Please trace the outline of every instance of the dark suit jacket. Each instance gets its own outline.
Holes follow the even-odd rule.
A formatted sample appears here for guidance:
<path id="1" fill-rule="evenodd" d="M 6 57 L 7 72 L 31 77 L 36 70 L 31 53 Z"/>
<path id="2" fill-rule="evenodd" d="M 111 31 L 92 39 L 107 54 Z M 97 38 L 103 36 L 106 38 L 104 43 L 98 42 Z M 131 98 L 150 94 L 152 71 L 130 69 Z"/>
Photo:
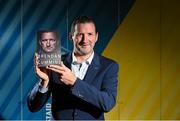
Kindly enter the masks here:
<path id="1" fill-rule="evenodd" d="M 48 92 L 44 93 L 40 93 L 37 89 L 32 90 L 29 95 L 28 98 L 28 106 L 30 110 L 30 111 L 34 112 L 40 110 L 46 102 L 50 96 L 51 92 L 52 94 L 52 114 L 54 119 L 65 120 L 104 120 L 104 112 L 108 112 L 109 111 L 114 107 L 116 102 L 117 88 L 117 84 L 118 64 L 115 62 L 102 56 L 95 53 L 94 57 L 83 80 L 77 79 L 73 87 L 67 86 L 61 82 L 59 81 L 58 74 L 54 72 L 53 71 L 50 75 L 50 81 L 49 88 Z M 72 57 L 70 53 L 67 55 L 63 56 L 63 61 L 65 65 L 69 68 L 71 68 Z M 38 88 L 38 84 L 37 86 L 34 88 Z"/>

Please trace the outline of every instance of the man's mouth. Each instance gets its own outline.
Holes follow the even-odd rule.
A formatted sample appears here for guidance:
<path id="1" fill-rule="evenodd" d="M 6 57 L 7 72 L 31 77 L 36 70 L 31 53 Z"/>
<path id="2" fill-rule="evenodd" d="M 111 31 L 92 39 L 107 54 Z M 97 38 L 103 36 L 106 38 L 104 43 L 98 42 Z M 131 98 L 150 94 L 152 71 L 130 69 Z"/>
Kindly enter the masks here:
<path id="1" fill-rule="evenodd" d="M 51 48 L 53 47 L 49 47 L 45 49 L 50 50 L 53 49 Z"/>
<path id="2" fill-rule="evenodd" d="M 89 44 L 83 44 L 80 46 L 89 46 Z"/>

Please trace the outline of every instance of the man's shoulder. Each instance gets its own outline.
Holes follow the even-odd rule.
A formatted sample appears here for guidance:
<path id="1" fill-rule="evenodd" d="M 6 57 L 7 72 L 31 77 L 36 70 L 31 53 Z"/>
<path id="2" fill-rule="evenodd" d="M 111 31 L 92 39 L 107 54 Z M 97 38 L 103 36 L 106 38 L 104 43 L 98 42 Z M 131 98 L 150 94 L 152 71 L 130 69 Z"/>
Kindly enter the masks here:
<path id="1" fill-rule="evenodd" d="M 99 54 L 96 54 L 99 56 L 100 64 L 105 65 L 113 64 L 118 65 L 118 63 L 114 60 L 112 59 Z"/>
<path id="2" fill-rule="evenodd" d="M 109 73 L 115 73 L 113 72 L 117 73 L 119 69 L 119 64 L 114 60 L 110 58 L 106 57 L 102 55 L 99 55 L 99 59 L 100 69 L 106 71 L 107 70 L 111 72 Z"/>
<path id="3" fill-rule="evenodd" d="M 108 57 L 98 54 L 101 62 L 102 61 L 103 61 L 111 63 L 118 63 L 116 61 Z"/>

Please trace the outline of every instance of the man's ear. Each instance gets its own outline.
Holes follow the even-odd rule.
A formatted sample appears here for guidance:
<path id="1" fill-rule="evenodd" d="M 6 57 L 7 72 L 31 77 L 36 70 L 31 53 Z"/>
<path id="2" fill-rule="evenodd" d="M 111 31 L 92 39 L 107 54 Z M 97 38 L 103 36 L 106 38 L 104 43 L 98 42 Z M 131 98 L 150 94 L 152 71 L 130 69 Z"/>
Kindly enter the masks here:
<path id="1" fill-rule="evenodd" d="M 41 40 L 39 40 L 39 45 L 42 46 Z"/>
<path id="2" fill-rule="evenodd" d="M 98 31 L 96 34 L 96 43 L 98 39 Z"/>
<path id="3" fill-rule="evenodd" d="M 69 35 L 69 40 L 71 40 L 72 42 L 73 38 L 73 33 L 70 32 Z"/>

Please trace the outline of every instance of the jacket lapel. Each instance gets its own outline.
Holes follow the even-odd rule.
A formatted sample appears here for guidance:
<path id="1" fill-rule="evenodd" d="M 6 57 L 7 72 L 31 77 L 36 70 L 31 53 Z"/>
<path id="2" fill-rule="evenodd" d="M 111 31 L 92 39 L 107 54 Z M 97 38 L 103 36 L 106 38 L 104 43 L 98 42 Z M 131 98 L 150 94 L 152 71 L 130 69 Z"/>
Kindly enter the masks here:
<path id="1" fill-rule="evenodd" d="M 99 57 L 95 52 L 94 57 L 91 63 L 88 68 L 87 72 L 83 80 L 88 83 L 91 83 L 94 79 L 98 72 L 100 63 L 99 58 Z"/>
<path id="2" fill-rule="evenodd" d="M 85 76 L 83 80 L 88 83 L 91 83 L 93 81 L 95 77 L 98 72 L 100 64 L 99 55 L 95 53 L 94 52 L 94 56 L 92 61 L 88 68 L 88 69 Z M 63 62 L 65 65 L 66 66 L 70 69 L 71 69 L 72 55 L 72 53 L 71 53 L 67 55 L 63 61 Z"/>
<path id="3" fill-rule="evenodd" d="M 62 61 L 63 60 L 64 65 L 70 69 L 71 69 L 72 55 L 70 52 L 69 54 L 64 57 L 63 57 Z"/>

